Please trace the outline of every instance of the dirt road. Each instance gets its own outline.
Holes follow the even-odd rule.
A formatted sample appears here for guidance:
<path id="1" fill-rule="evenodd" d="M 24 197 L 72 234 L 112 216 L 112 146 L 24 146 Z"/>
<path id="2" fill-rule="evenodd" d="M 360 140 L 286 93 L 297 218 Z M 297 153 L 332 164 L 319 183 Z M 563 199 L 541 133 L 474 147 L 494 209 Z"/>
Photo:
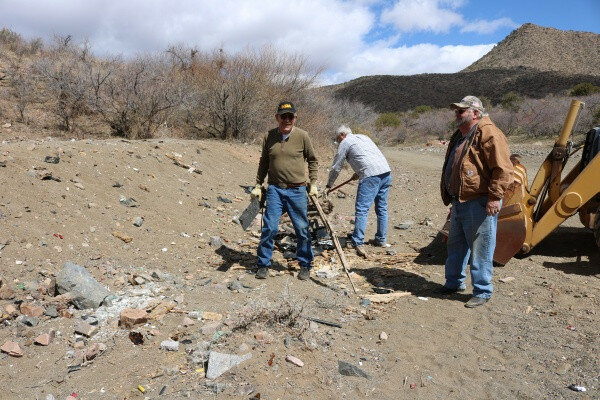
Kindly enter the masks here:
<path id="1" fill-rule="evenodd" d="M 1 399 L 43 398 L 52 393 L 58 400 L 76 392 L 81 399 L 152 398 L 247 398 L 286 399 L 297 398 L 334 399 L 378 398 L 383 399 L 598 398 L 600 262 L 591 235 L 573 218 L 525 257 L 494 270 L 494 296 L 487 305 L 474 309 L 463 308 L 469 293 L 441 299 L 432 293 L 443 281 L 445 250 L 437 232 L 448 212 L 439 199 L 438 182 L 444 147 L 385 148 L 393 171 L 394 187 L 390 194 L 389 240 L 396 255 L 387 255 L 385 249 L 370 249 L 370 260 L 358 259 L 349 248 L 347 254 L 359 296 L 353 294 L 332 249 L 315 258 L 315 270 L 322 273 L 306 283 L 296 280 L 297 265 L 277 250 L 272 275 L 265 282 L 253 279 L 258 224 L 245 234 L 234 221 L 248 202 L 243 186 L 253 184 L 259 148 L 208 141 L 66 141 L 46 140 L 5 141 L 1 147 L 0 191 L 0 263 L 1 290 L 13 289 L 13 297 L 0 300 L 0 344 L 15 340 L 24 352 L 22 358 L 0 353 Z M 47 310 L 56 297 L 44 292 L 67 260 L 83 266 L 116 297 L 98 310 L 79 310 L 67 305 L 60 317 L 41 315 L 33 323 L 20 312 L 21 303 L 38 305 Z M 250 353 L 252 357 L 214 380 L 205 379 L 209 351 L 240 355 Z M 151 309 L 158 304 L 171 304 L 171 312 L 129 329 L 117 325 L 122 308 Z M 351 231 L 355 186 L 345 186 L 346 198 L 334 198 L 335 208 L 331 218 L 341 236 Z M 549 148 L 542 145 L 521 145 L 512 149 L 524 154 L 530 174 L 534 174 Z M 375 286 L 406 294 L 388 303 L 365 302 Z M 98 332 L 90 338 L 73 332 L 83 317 L 98 319 Z M 341 375 L 337 361 L 345 361 L 363 370 L 370 378 Z M 201 175 L 175 165 L 164 154 L 175 155 L 202 171 Z M 35 337 L 54 329 L 56 337 L 47 347 L 34 344 Z M 161 349 L 160 345 L 166 338 L 179 342 L 178 352 Z M 84 354 L 96 343 L 107 347 L 89 361 Z M 341 324 L 339 328 L 308 321 L 307 316 Z M 588 392 L 578 394 L 567 388 L 572 384 L 584 385 Z M 132 331 L 140 333 L 144 344 L 134 344 L 129 336 Z M 285 360 L 287 354 L 303 360 L 302 368 Z M 373 237 L 375 217 L 371 214 L 366 238 Z M 59 156 L 59 164 L 44 163 L 45 156 Z M 329 159 L 322 161 L 321 182 L 325 179 Z M 138 216 L 144 218 L 141 228 L 132 225 Z M 116 232 L 132 239 L 126 244 Z M 12 305 L 17 314 L 6 315 Z M 409 229 L 395 229 L 402 223 Z"/>

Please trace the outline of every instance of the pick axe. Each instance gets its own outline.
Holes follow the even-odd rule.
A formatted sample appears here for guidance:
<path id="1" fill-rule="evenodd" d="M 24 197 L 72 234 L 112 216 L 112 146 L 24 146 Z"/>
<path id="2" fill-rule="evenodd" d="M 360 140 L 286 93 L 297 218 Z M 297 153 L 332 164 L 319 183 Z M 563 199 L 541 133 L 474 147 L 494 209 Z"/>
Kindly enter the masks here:
<path id="1" fill-rule="evenodd" d="M 351 178 L 334 187 L 327 190 L 327 194 L 328 194 L 353 181 L 359 178 L 358 177 L 357 174 L 354 174 Z"/>

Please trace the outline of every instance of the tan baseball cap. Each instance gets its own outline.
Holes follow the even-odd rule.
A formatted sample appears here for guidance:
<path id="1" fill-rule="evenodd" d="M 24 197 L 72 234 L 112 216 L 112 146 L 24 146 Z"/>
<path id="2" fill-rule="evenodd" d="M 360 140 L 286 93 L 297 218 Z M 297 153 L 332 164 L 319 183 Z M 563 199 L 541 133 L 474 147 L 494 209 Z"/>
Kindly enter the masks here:
<path id="1" fill-rule="evenodd" d="M 468 109 L 468 108 L 477 110 L 482 113 L 486 112 L 480 99 L 474 96 L 465 96 L 460 102 L 451 104 L 449 108 L 456 109 Z"/>

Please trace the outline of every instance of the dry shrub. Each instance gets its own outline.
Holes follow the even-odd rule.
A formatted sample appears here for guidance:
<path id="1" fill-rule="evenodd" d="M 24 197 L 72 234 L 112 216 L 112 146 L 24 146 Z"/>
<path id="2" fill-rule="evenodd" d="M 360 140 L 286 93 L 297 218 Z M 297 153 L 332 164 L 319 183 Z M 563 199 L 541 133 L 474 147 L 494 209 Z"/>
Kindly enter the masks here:
<path id="1" fill-rule="evenodd" d="M 308 322 L 303 316 L 304 307 L 307 300 L 306 298 L 299 304 L 285 295 L 282 299 L 274 303 L 263 300 L 246 304 L 235 319 L 231 328 L 232 332 L 245 332 L 252 329 L 267 327 L 275 331 L 285 330 L 286 332 L 291 333 L 294 337 L 301 338 L 308 326 Z"/>

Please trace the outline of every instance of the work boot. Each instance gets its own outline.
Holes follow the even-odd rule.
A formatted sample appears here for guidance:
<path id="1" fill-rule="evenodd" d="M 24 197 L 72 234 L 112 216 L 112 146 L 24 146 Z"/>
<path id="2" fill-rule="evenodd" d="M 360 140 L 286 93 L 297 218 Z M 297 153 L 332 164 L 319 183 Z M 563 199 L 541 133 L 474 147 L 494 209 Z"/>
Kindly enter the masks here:
<path id="1" fill-rule="evenodd" d="M 439 295 L 449 295 L 451 294 L 464 292 L 467 289 L 463 288 L 451 288 L 444 286 L 437 288 L 434 292 Z"/>
<path id="2" fill-rule="evenodd" d="M 259 267 L 255 275 L 256 279 L 266 279 L 268 276 L 268 268 L 266 267 Z"/>
<path id="3" fill-rule="evenodd" d="M 477 297 L 473 296 L 464 306 L 468 308 L 474 308 L 482 305 L 489 301 L 489 299 L 487 298 Z"/>
<path id="4" fill-rule="evenodd" d="M 309 279 L 310 275 L 310 269 L 302 266 L 297 276 L 298 279 L 301 280 L 305 280 Z"/>
<path id="5" fill-rule="evenodd" d="M 384 242 L 377 240 L 374 239 L 369 241 L 369 244 L 374 247 L 380 247 L 387 248 L 391 247 L 391 244 L 388 243 L 384 241 Z"/>

